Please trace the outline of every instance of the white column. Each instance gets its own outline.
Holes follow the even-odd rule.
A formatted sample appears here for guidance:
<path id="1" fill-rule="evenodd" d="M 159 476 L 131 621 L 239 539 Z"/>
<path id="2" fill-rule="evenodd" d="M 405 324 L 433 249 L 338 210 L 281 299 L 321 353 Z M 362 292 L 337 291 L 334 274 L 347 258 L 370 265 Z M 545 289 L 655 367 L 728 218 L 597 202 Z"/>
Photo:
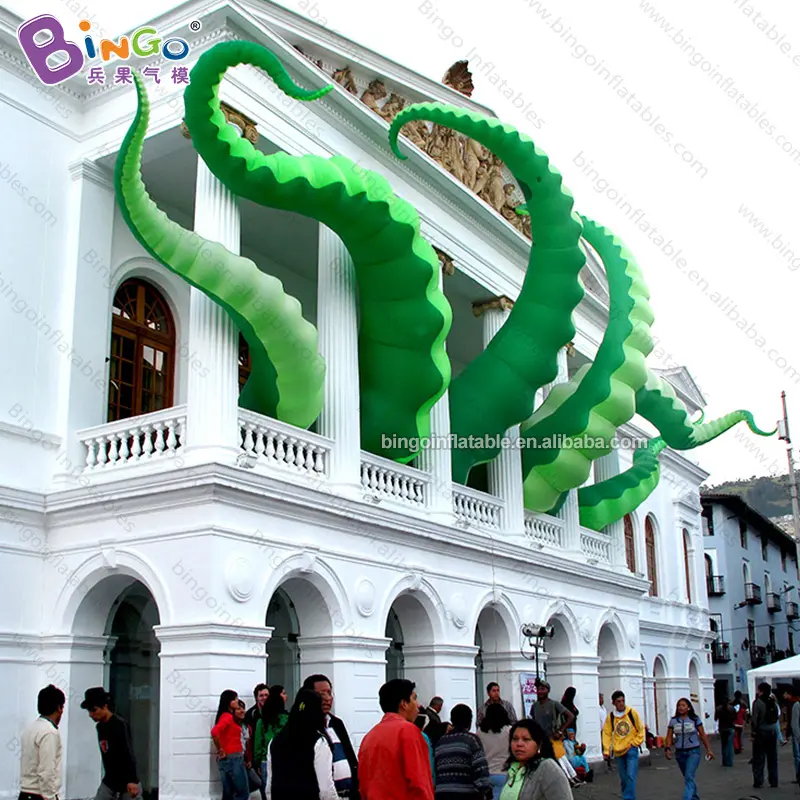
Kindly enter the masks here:
<path id="1" fill-rule="evenodd" d="M 558 513 L 558 517 L 564 521 L 564 551 L 579 555 L 581 553 L 579 510 L 577 488 L 569 491 L 566 499 Z M 562 348 L 558 354 L 558 372 L 553 385 L 569 382 L 567 348 Z"/>
<path id="2" fill-rule="evenodd" d="M 223 308 L 200 290 L 191 287 L 189 335 L 189 347 L 206 369 L 188 370 L 186 447 L 188 461 L 213 459 L 228 463 L 232 462 L 239 452 L 238 409 L 238 331 L 231 318 Z M 240 213 L 235 198 L 198 156 L 197 169 L 194 229 L 198 235 L 221 244 L 237 255 L 240 250 Z"/>
<path id="3" fill-rule="evenodd" d="M 550 656 L 547 661 L 547 679 L 551 686 L 551 696 L 555 699 L 559 699 L 568 686 L 574 686 L 576 690 L 575 704 L 581 712 L 578 718 L 578 740 L 587 744 L 587 756 L 594 759 L 602 755 L 601 748 L 598 703 L 599 688 L 598 669 L 601 660 L 595 656 L 572 656 L 561 658 Z"/>
<path id="4" fill-rule="evenodd" d="M 612 567 L 622 567 L 627 568 L 624 534 L 624 521 L 620 519 L 606 527 L 604 531 L 609 535 L 611 542 L 611 557 Z M 612 450 L 609 454 L 595 461 L 595 468 L 596 482 L 600 482 L 614 477 L 620 473 L 619 456 L 617 450 Z"/>
<path id="5" fill-rule="evenodd" d="M 348 252 L 338 235 L 321 223 L 319 229 L 317 322 L 319 347 L 326 366 L 324 393 L 324 404 L 319 420 L 319 433 L 333 440 L 330 467 L 331 484 L 347 492 L 356 492 L 360 484 L 361 437 L 360 432 L 360 402 L 358 356 L 357 300 L 355 268 Z"/>
<path id="6" fill-rule="evenodd" d="M 506 651 L 482 652 L 483 672 L 482 686 L 479 686 L 480 694 L 476 701 L 479 707 L 487 698 L 485 687 L 491 681 L 498 682 L 501 692 L 501 697 L 512 704 L 520 720 L 523 716 L 522 688 L 520 681 L 520 674 L 528 672 L 533 673 L 535 669 L 534 662 L 523 657 L 518 650 Z"/>
<path id="7" fill-rule="evenodd" d="M 40 327 L 42 362 L 33 389 L 42 398 L 53 397 L 55 430 L 64 439 L 63 451 L 58 454 L 55 483 L 74 487 L 74 467 L 85 464 L 86 455 L 81 444 L 73 434 L 78 430 L 107 422 L 108 392 L 108 363 L 111 322 L 111 303 L 116 286 L 111 282 L 111 266 L 115 205 L 113 174 L 94 163 L 83 160 L 69 166 L 71 181 L 68 191 L 64 268 L 51 270 L 42 286 L 47 311 L 54 310 Z M 49 430 L 51 418 L 43 417 L 41 427 Z M 42 400 L 41 407 L 50 413 L 46 402 Z M 58 385 L 44 382 L 52 380 L 54 375 Z M 68 344 L 73 355 L 66 354 Z"/>
<path id="8" fill-rule="evenodd" d="M 434 518 L 446 524 L 451 524 L 453 520 L 452 477 L 452 456 L 450 448 L 440 447 L 434 447 L 422 450 L 417 460 L 420 469 L 430 473 L 432 478 L 429 511 Z M 432 440 L 445 441 L 451 432 L 450 426 L 449 393 L 447 390 L 431 410 L 430 425 L 430 435 Z M 439 289 L 443 289 L 443 269 L 439 267 Z"/>
<path id="9" fill-rule="evenodd" d="M 334 695 L 334 713 L 343 719 L 354 745 L 357 749 L 364 736 L 383 717 L 378 702 L 379 689 L 386 681 L 386 650 L 391 642 L 389 638 L 357 635 L 338 635 L 317 637 L 299 637 L 299 646 L 302 665 L 302 678 L 315 673 L 325 674 L 331 679 Z"/>
<path id="10" fill-rule="evenodd" d="M 476 709 L 475 684 L 475 658 L 479 649 L 476 645 L 436 644 L 428 645 L 405 646 L 403 650 L 405 675 L 416 683 L 416 691 L 421 703 L 427 704 L 436 694 L 444 699 L 443 717 L 447 718 L 453 707 L 458 704 L 467 704 L 471 709 Z"/>
<path id="11" fill-rule="evenodd" d="M 503 531 L 508 534 L 524 536 L 524 507 L 521 452 L 517 447 L 500 448 L 498 456 L 488 464 L 489 491 L 504 501 Z M 473 304 L 474 315 L 483 317 L 483 331 L 484 347 L 487 347 L 507 319 L 513 307 L 513 301 L 503 295 L 486 302 Z M 520 425 L 516 425 L 502 434 L 513 442 L 520 437 Z"/>
<path id="12" fill-rule="evenodd" d="M 245 700 L 252 698 L 252 687 L 263 680 L 266 673 L 266 644 L 271 634 L 271 628 L 212 624 L 185 624 L 153 627 L 161 645 L 160 660 L 159 796 L 180 800 L 215 797 L 220 793 L 218 773 L 210 737 L 221 691 L 232 688 Z"/>

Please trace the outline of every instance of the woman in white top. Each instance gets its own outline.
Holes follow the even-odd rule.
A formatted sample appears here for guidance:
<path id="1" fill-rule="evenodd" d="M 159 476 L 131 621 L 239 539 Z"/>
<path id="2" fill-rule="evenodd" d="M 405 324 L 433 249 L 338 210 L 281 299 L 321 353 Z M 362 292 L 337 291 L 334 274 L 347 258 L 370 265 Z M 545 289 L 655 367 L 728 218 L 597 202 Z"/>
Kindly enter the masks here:
<path id="1" fill-rule="evenodd" d="M 333 779 L 333 757 L 332 746 L 324 732 L 325 722 L 321 698 L 316 692 L 301 689 L 297 695 L 285 726 L 270 742 L 267 755 L 267 782 L 265 790 L 267 800 L 337 800 L 338 796 Z"/>
<path id="2" fill-rule="evenodd" d="M 478 729 L 478 736 L 483 746 L 488 763 L 493 793 L 493 800 L 498 800 L 506 779 L 505 764 L 509 756 L 509 748 L 511 724 L 507 711 L 501 703 L 489 705 L 486 709 L 484 717 Z"/>

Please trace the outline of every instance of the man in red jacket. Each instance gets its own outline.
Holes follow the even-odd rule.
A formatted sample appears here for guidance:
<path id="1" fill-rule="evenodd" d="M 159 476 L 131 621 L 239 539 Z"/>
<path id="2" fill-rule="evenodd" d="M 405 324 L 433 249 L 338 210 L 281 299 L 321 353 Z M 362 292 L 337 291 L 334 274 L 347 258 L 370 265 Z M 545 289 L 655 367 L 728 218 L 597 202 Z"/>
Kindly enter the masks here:
<path id="1" fill-rule="evenodd" d="M 419 705 L 413 682 L 403 679 L 394 679 L 383 685 L 379 692 L 380 707 L 384 712 L 384 718 L 363 739 L 359 752 L 359 771 L 360 789 L 362 800 L 434 800 L 434 795 L 428 748 L 420 730 L 413 722 L 419 713 Z"/>

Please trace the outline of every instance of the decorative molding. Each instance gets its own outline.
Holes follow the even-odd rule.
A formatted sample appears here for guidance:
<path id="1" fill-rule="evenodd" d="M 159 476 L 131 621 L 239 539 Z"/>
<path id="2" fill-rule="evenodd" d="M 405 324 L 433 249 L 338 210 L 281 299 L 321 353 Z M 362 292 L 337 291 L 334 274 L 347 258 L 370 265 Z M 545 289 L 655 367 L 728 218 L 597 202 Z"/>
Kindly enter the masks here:
<path id="1" fill-rule="evenodd" d="M 233 599 L 240 603 L 249 600 L 252 596 L 254 588 L 254 581 L 251 561 L 241 556 L 233 555 L 228 560 L 225 570 L 225 576 L 228 590 Z"/>
<path id="2" fill-rule="evenodd" d="M 514 305 L 514 301 L 509 298 L 505 295 L 500 295 L 489 299 L 481 301 L 476 301 L 472 303 L 472 309 L 475 317 L 480 317 L 487 311 L 494 309 L 504 311 L 513 309 Z"/>
<path id="3" fill-rule="evenodd" d="M 375 609 L 375 605 L 376 593 L 374 584 L 369 579 L 363 578 L 356 584 L 355 593 L 355 600 L 357 608 L 360 614 L 365 617 L 371 616 Z"/>
<path id="4" fill-rule="evenodd" d="M 317 553 L 305 550 L 300 557 L 299 568 L 301 572 L 308 574 L 315 572 L 317 563 Z"/>
<path id="5" fill-rule="evenodd" d="M 68 171 L 72 181 L 83 180 L 88 180 L 102 187 L 114 191 L 114 182 L 113 173 L 95 162 L 87 159 L 81 159 L 68 165 Z"/>
<path id="6" fill-rule="evenodd" d="M 449 254 L 434 245 L 433 248 L 437 255 L 441 266 L 442 272 L 444 276 L 451 276 L 455 274 L 455 268 L 453 259 Z"/>
<path id="7" fill-rule="evenodd" d="M 227 122 L 235 126 L 239 129 L 241 135 L 254 145 L 257 144 L 260 135 L 257 130 L 257 122 L 223 101 L 220 101 L 220 108 L 224 115 Z M 180 133 L 187 139 L 192 139 L 187 125 L 183 119 L 180 126 Z"/>

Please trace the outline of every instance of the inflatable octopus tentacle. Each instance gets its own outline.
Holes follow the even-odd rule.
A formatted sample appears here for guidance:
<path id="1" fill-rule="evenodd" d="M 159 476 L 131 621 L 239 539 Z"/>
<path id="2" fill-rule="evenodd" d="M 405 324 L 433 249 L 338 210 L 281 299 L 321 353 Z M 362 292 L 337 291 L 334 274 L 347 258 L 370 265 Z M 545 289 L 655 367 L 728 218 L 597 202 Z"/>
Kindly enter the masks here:
<path id="1" fill-rule="evenodd" d="M 430 409 L 446 390 L 450 380 L 450 364 L 443 346 L 453 320 L 450 307 L 439 286 L 440 263 L 431 245 L 420 236 L 420 219 L 414 207 L 394 194 L 387 180 L 343 157 L 265 155 L 227 124 L 219 106 L 218 89 L 226 69 L 245 63 L 265 70 L 289 96 L 310 101 L 328 92 L 332 87 L 306 92 L 294 85 L 277 57 L 257 43 L 238 41 L 218 44 L 199 58 L 185 92 L 186 122 L 195 147 L 213 174 L 237 195 L 265 206 L 298 212 L 328 226 L 339 235 L 354 261 L 360 306 L 359 345 L 361 431 L 363 449 L 400 461 L 411 461 L 420 450 L 411 446 L 430 434 Z M 400 437 L 401 441 L 385 447 L 384 438 Z"/>
<path id="2" fill-rule="evenodd" d="M 115 189 L 121 213 L 131 231 L 144 248 L 163 265 L 203 292 L 225 309 L 249 343 L 254 365 L 263 362 L 270 368 L 253 371 L 247 384 L 269 414 L 299 427 L 308 427 L 318 416 L 322 407 L 325 364 L 318 354 L 316 329 L 303 318 L 299 301 L 285 293 L 280 281 L 261 272 L 253 261 L 233 254 L 219 243 L 210 241 L 170 220 L 150 198 L 141 176 L 142 151 L 149 119 L 149 101 L 141 79 L 134 73 L 138 101 L 137 112 L 121 146 L 115 167 Z"/>
<path id="3" fill-rule="evenodd" d="M 660 436 L 649 441 L 647 445 L 634 451 L 632 466 L 627 470 L 609 479 L 578 490 L 580 524 L 590 529 L 598 531 L 619 520 L 642 504 L 655 489 L 659 481 L 660 474 L 659 453 L 668 446 Z"/>
<path id="4" fill-rule="evenodd" d="M 607 275 L 610 295 L 609 322 L 593 364 L 580 370 L 568 383 L 555 386 L 543 404 L 523 427 L 521 435 L 540 444 L 534 447 L 529 444 L 522 450 L 525 506 L 533 511 L 548 512 L 558 505 L 563 492 L 581 486 L 590 474 L 592 461 L 610 452 L 616 429 L 635 415 L 635 393 L 645 383 L 647 372 L 645 357 L 654 349 L 650 329 L 654 316 L 648 301 L 650 295 L 639 266 L 622 241 L 601 225 L 584 218 L 584 237 L 600 256 Z M 542 446 L 544 440 L 557 441 L 559 435 L 586 442 L 584 446 L 558 448 Z"/>
<path id="5" fill-rule="evenodd" d="M 519 182 L 531 213 L 532 245 L 526 277 L 509 317 L 484 351 L 453 380 L 449 393 L 452 433 L 460 437 L 502 436 L 508 429 L 531 416 L 537 389 L 555 378 L 557 371 L 557 352 L 575 336 L 572 313 L 584 295 L 578 277 L 586 257 L 579 244 L 583 224 L 573 209 L 574 198 L 562 184 L 562 177 L 530 138 L 493 118 L 435 103 L 420 103 L 404 109 L 393 119 L 389 136 L 393 152 L 402 159 L 397 140 L 403 126 L 412 121 L 427 120 L 459 132 L 481 143 L 500 158 Z M 453 480 L 464 484 L 473 465 L 491 460 L 499 453 L 499 447 L 488 447 L 485 440 L 475 449 L 456 449 L 453 453 Z"/>
<path id="6" fill-rule="evenodd" d="M 671 385 L 653 372 L 648 371 L 648 378 L 645 384 L 637 393 L 636 401 L 638 413 L 654 425 L 670 447 L 680 450 L 686 450 L 707 443 L 741 422 L 746 422 L 750 430 L 757 435 L 772 436 L 776 431 L 764 431 L 757 427 L 751 412 L 744 410 L 738 410 L 708 422 L 690 422 L 688 409 L 677 397 Z"/>

